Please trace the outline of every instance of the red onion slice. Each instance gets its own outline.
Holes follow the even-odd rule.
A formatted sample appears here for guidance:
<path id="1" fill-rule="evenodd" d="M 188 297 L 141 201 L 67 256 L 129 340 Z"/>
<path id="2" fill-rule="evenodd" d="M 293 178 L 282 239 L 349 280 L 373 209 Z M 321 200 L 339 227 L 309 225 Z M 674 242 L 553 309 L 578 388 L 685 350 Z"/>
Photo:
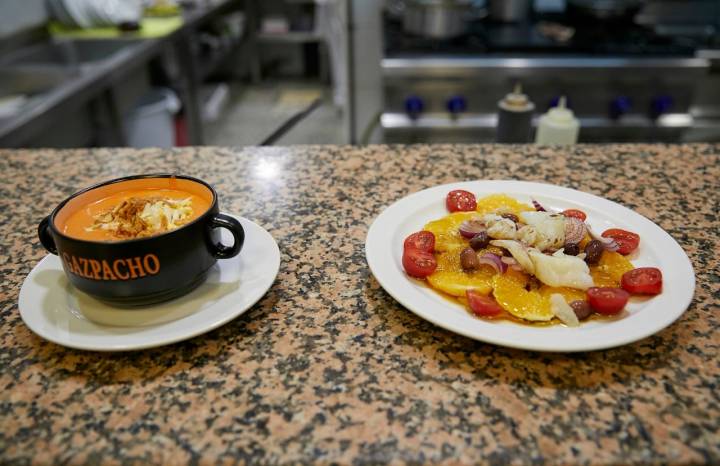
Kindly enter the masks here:
<path id="1" fill-rule="evenodd" d="M 535 199 L 531 199 L 532 203 L 536 210 L 537 211 L 543 212 L 547 212 L 547 210 L 536 200 Z"/>
<path id="2" fill-rule="evenodd" d="M 519 272 L 523 272 L 524 271 L 522 267 L 517 260 L 512 257 L 503 256 L 501 259 L 502 262 L 508 265 L 508 268 L 512 269 Z"/>
<path id="3" fill-rule="evenodd" d="M 514 265 L 519 265 L 519 264 L 516 259 L 515 259 L 512 257 L 503 256 L 502 258 L 501 256 L 501 261 L 506 264 L 511 266 Z"/>
<path id="4" fill-rule="evenodd" d="M 610 238 L 603 237 L 595 233 L 589 225 L 586 225 L 587 231 L 593 239 L 601 242 L 606 250 L 614 252 L 619 249 L 619 245 L 614 239 Z"/>
<path id="5" fill-rule="evenodd" d="M 464 221 L 460 226 L 459 231 L 464 238 L 471 239 L 476 235 L 486 230 L 485 224 L 481 220 L 473 219 Z"/>
<path id="6" fill-rule="evenodd" d="M 507 269 L 508 265 L 502 261 L 500 257 L 494 254 L 490 253 L 486 253 L 481 256 L 478 259 L 479 264 L 483 264 L 491 266 L 498 273 L 503 274 Z"/>
<path id="7" fill-rule="evenodd" d="M 586 227 L 583 221 L 577 218 L 571 217 L 565 217 L 565 243 L 579 244 L 585 236 L 586 231 Z"/>

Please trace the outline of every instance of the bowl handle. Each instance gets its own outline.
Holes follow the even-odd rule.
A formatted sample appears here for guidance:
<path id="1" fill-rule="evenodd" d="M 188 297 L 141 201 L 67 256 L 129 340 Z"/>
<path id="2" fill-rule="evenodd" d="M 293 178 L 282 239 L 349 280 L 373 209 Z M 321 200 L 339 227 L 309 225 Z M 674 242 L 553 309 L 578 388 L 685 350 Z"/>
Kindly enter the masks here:
<path id="1" fill-rule="evenodd" d="M 49 252 L 55 255 L 59 254 L 58 253 L 57 248 L 53 239 L 49 232 L 50 216 L 46 216 L 40 223 L 38 227 L 38 236 L 41 243 L 45 248 Z"/>
<path id="2" fill-rule="evenodd" d="M 242 249 L 245 237 L 244 229 L 238 220 L 225 214 L 218 213 L 213 215 L 208 225 L 209 230 L 217 228 L 224 228 L 230 231 L 234 239 L 234 244 L 231 246 L 226 246 L 219 242 L 215 244 L 211 244 L 211 253 L 215 258 L 222 259 L 227 259 L 236 256 Z"/>

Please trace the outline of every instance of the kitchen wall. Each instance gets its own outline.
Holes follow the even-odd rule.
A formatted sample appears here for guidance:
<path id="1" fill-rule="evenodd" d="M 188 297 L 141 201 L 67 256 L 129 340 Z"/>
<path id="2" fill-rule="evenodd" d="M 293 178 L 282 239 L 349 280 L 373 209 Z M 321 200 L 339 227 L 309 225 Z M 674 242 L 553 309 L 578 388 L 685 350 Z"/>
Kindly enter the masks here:
<path id="1" fill-rule="evenodd" d="M 0 38 L 6 37 L 22 30 L 30 28 L 44 24 L 47 20 L 46 0 L 0 0 Z"/>

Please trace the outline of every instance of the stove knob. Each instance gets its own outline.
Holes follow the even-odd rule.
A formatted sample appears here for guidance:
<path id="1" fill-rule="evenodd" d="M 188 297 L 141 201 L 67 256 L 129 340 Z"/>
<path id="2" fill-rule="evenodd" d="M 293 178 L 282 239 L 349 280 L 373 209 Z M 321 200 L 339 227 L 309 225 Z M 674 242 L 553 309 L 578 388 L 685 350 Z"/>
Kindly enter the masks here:
<path id="1" fill-rule="evenodd" d="M 405 110 L 408 115 L 411 119 L 417 119 L 423 111 L 425 106 L 423 99 L 417 96 L 408 96 L 405 101 Z"/>
<path id="2" fill-rule="evenodd" d="M 625 96 L 620 96 L 613 99 L 610 103 L 609 110 L 609 114 L 612 119 L 617 119 L 625 114 L 629 113 L 632 108 L 632 101 L 629 97 Z"/>
<path id="3" fill-rule="evenodd" d="M 672 97 L 668 95 L 658 95 L 651 100 L 650 109 L 650 114 L 653 119 L 657 119 L 659 117 L 663 114 L 669 112 L 673 106 L 674 101 Z"/>
<path id="4" fill-rule="evenodd" d="M 456 116 L 466 111 L 467 109 L 467 103 L 466 99 L 462 96 L 458 95 L 451 97 L 447 100 L 446 105 L 447 109 L 451 115 Z"/>

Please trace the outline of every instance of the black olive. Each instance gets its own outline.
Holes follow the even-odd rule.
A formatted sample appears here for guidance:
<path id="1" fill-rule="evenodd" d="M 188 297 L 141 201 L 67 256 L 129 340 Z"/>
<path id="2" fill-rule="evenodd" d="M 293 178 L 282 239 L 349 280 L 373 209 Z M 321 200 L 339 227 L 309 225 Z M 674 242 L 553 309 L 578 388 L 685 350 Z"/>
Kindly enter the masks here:
<path id="1" fill-rule="evenodd" d="M 584 320 L 594 313 L 590 306 L 588 302 L 583 300 L 577 300 L 570 303 L 570 305 L 579 320 Z"/>
<path id="2" fill-rule="evenodd" d="M 465 248 L 460 254 L 460 259 L 462 268 L 466 271 L 471 271 L 475 270 L 480 266 L 479 261 L 475 252 L 472 248 Z"/>
<path id="3" fill-rule="evenodd" d="M 580 250 L 579 245 L 576 243 L 566 243 L 564 246 L 564 254 L 573 256 L 577 256 L 579 254 Z"/>
<path id="4" fill-rule="evenodd" d="M 592 265 L 596 265 L 599 261 L 601 257 L 604 250 L 604 246 L 602 242 L 598 240 L 591 240 L 586 246 L 584 251 L 586 255 L 585 262 Z"/>
<path id="5" fill-rule="evenodd" d="M 470 246 L 475 250 L 479 250 L 484 248 L 488 246 L 490 239 L 486 231 L 481 231 L 473 237 L 470 241 Z"/>

